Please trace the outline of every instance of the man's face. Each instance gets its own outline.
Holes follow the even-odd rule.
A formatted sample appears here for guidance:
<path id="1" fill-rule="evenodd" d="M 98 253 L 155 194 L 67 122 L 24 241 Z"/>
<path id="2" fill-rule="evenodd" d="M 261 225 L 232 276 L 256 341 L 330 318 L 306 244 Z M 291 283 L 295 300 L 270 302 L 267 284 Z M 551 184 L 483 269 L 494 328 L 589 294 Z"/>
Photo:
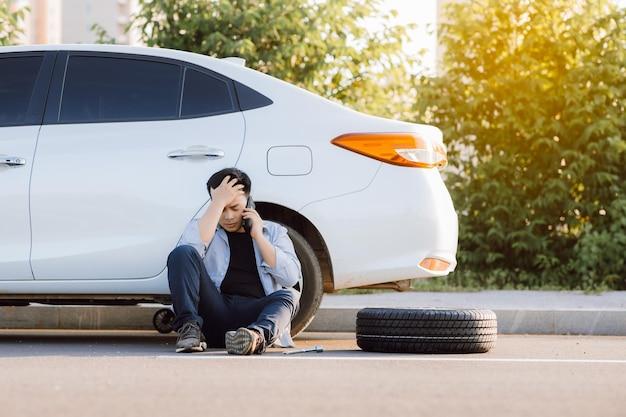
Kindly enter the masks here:
<path id="1" fill-rule="evenodd" d="M 226 231 L 233 232 L 237 232 L 242 226 L 243 216 L 243 211 L 246 205 L 247 199 L 246 195 L 239 195 L 233 199 L 230 203 L 226 205 L 220 217 L 219 223 Z"/>

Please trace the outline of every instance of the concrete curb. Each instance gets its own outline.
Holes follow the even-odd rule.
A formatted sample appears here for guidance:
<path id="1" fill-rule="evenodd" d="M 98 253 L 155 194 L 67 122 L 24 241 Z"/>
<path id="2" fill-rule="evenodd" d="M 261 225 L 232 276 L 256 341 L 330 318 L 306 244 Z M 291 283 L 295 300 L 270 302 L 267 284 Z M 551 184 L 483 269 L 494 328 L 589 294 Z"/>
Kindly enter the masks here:
<path id="1" fill-rule="evenodd" d="M 498 322 L 498 334 L 531 334 L 564 335 L 570 334 L 581 335 L 603 335 L 626 336 L 626 310 L 508 310 L 492 309 L 496 314 Z M 356 328 L 356 315 L 359 309 L 347 308 L 330 308 L 328 309 L 320 309 L 314 320 L 307 329 L 309 331 L 326 332 L 354 332 Z"/>
<path id="2" fill-rule="evenodd" d="M 154 330 L 152 319 L 155 312 L 164 306 L 157 305 L 117 306 L 56 306 L 33 304 L 27 307 L 4 306 L 0 308 L 0 329 L 77 329 L 100 330 Z M 540 310 L 534 309 L 493 309 L 498 319 L 498 332 L 502 334 L 591 335 L 603 335 L 626 336 L 626 310 L 566 309 Z M 359 308 L 321 308 L 307 330 L 317 332 L 355 332 L 356 316 Z"/>

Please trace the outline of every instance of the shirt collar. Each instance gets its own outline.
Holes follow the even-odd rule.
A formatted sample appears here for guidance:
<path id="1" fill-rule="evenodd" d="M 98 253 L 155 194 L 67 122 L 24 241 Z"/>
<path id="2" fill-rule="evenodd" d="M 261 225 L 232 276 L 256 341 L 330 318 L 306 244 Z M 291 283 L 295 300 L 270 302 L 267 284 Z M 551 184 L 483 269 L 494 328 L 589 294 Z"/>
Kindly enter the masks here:
<path id="1" fill-rule="evenodd" d="M 268 230 L 269 228 L 269 227 L 264 220 L 263 222 L 262 229 L 264 230 Z M 220 230 L 220 229 L 224 231 L 225 233 L 225 230 L 218 222 L 216 230 Z"/>

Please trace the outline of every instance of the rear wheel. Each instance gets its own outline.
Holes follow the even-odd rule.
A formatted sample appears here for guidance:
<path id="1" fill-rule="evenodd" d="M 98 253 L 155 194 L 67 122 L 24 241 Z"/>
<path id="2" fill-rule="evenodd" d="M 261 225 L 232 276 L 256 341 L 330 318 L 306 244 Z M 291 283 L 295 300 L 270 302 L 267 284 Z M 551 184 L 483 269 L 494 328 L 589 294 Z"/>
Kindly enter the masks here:
<path id="1" fill-rule="evenodd" d="M 320 305 L 323 294 L 323 285 L 321 267 L 313 249 L 302 235 L 287 225 L 282 225 L 287 228 L 288 234 L 294 245 L 295 252 L 301 264 L 302 274 L 302 278 L 295 287 L 301 293 L 300 302 L 300 309 L 292 321 L 291 326 L 291 335 L 294 337 L 305 329 L 313 319 Z"/>

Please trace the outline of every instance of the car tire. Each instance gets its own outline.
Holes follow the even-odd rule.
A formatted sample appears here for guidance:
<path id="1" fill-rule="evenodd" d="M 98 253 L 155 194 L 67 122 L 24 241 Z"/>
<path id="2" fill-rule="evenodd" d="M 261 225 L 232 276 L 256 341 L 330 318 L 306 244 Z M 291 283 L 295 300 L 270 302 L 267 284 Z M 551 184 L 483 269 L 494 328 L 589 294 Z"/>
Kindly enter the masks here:
<path id="1" fill-rule="evenodd" d="M 495 344 L 497 336 L 497 319 L 495 313 L 490 310 L 413 309 L 376 308 L 367 308 L 357 311 L 356 332 L 357 344 L 363 351 L 399 353 L 483 353 L 489 351 Z"/>
<path id="2" fill-rule="evenodd" d="M 318 309 L 322 299 L 323 293 L 323 284 L 321 268 L 315 252 L 303 236 L 294 229 L 284 224 L 282 225 L 287 228 L 289 237 L 293 243 L 296 254 L 300 261 L 303 279 L 303 288 L 296 288 L 301 293 L 299 309 L 292 321 L 291 326 L 291 336 L 294 337 L 305 329 L 313 319 Z"/>

